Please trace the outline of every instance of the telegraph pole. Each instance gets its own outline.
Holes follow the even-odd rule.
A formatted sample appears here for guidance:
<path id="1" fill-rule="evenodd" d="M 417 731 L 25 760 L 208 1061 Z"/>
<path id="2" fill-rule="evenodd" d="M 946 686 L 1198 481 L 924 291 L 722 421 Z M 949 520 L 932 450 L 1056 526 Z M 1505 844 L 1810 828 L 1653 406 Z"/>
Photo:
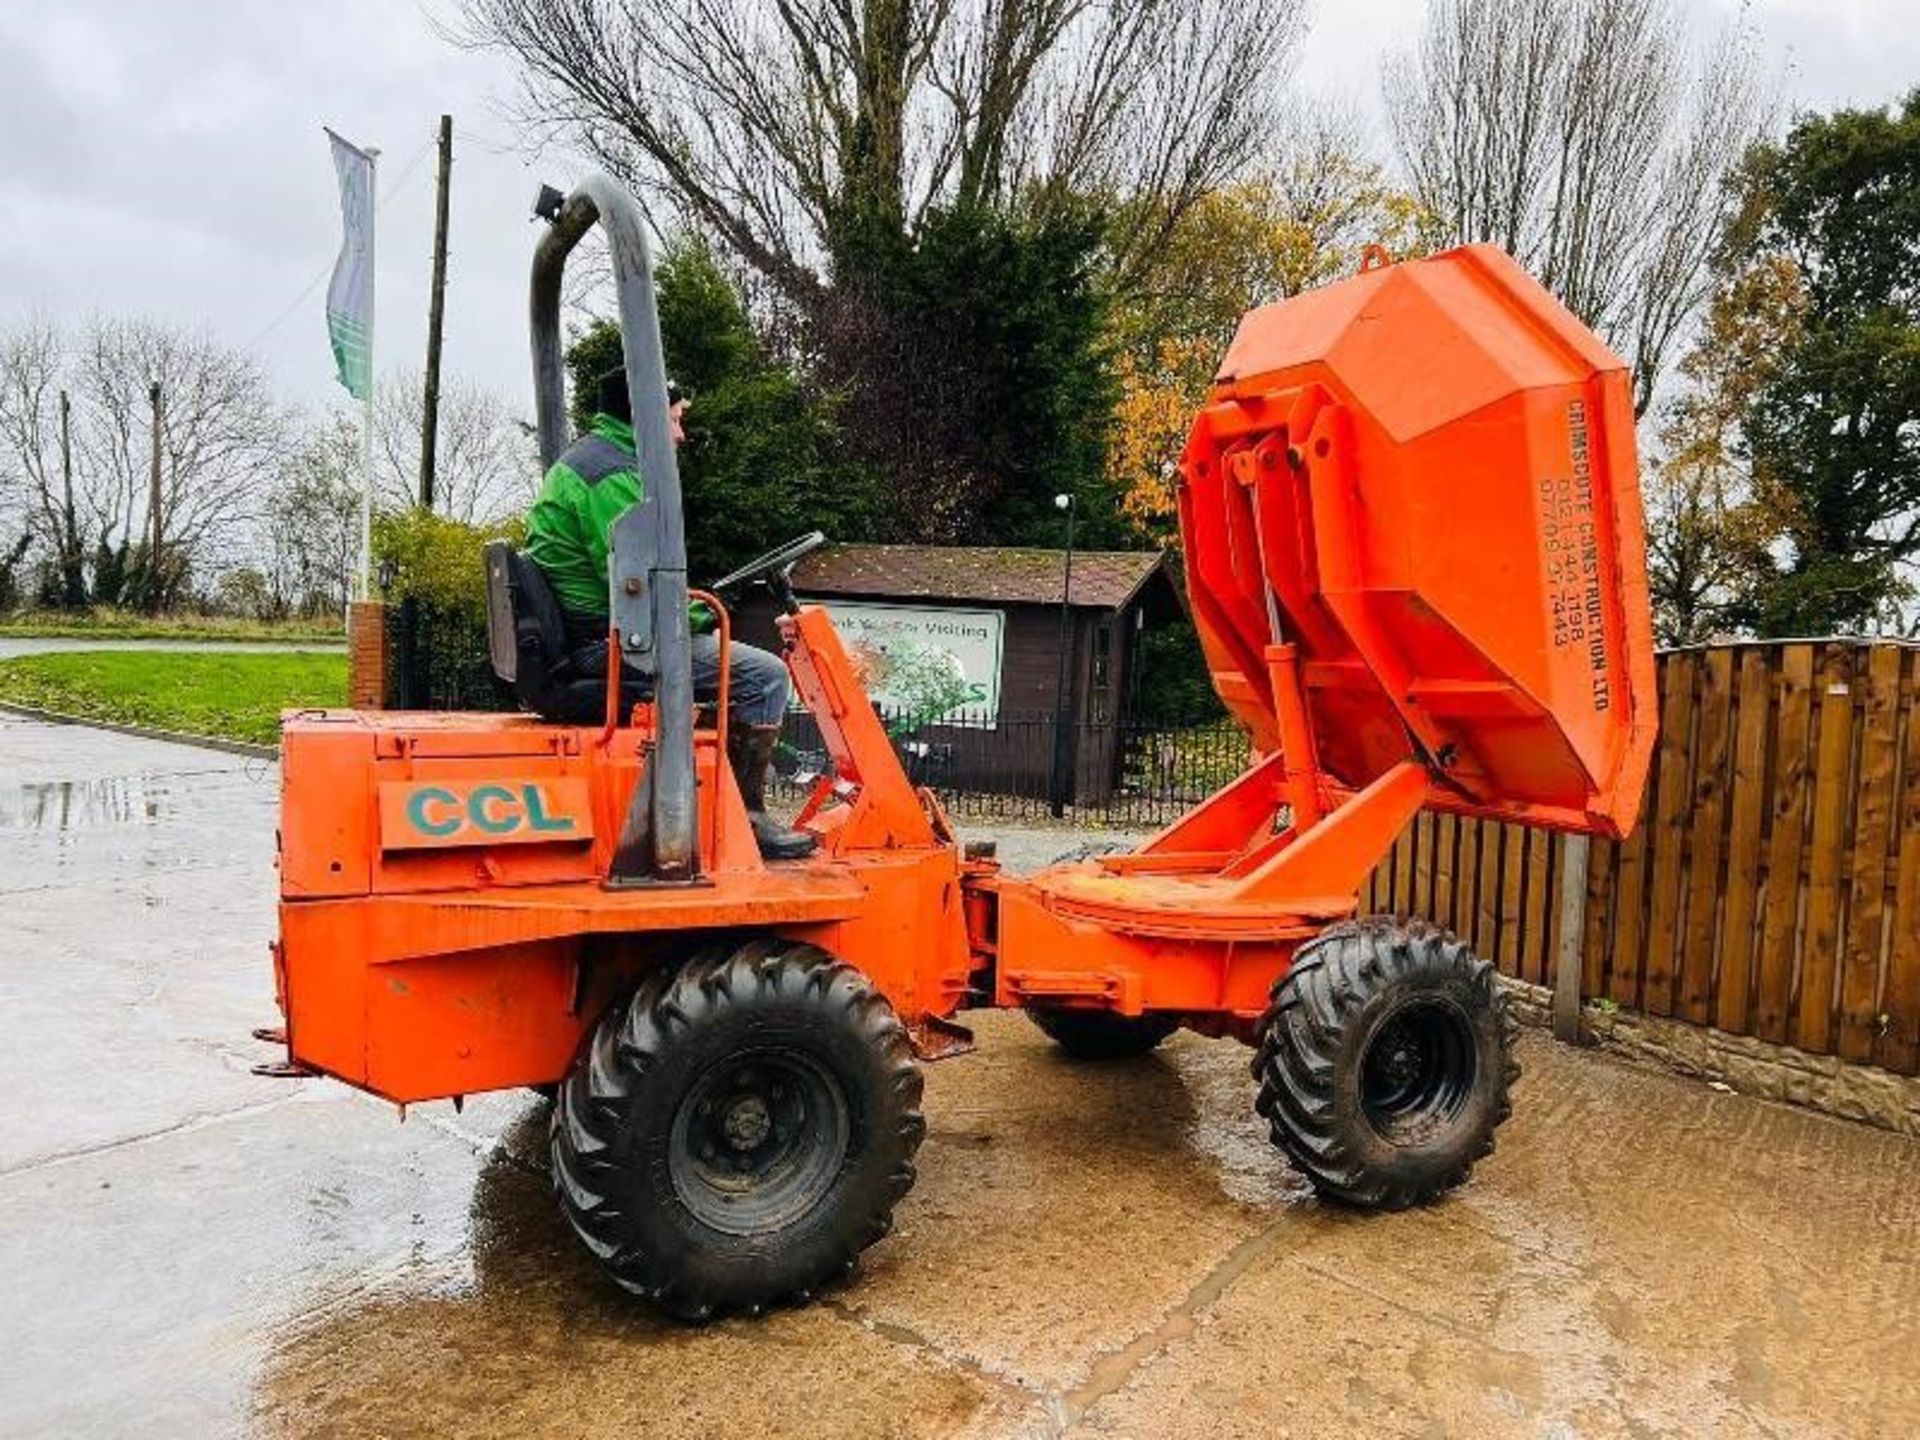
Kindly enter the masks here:
<path id="1" fill-rule="evenodd" d="M 441 115 L 438 134 L 438 177 L 428 336 L 425 369 L 419 480 L 419 505 L 430 512 L 434 505 L 437 455 L 437 433 L 448 242 L 450 179 L 452 156 L 452 116 Z"/>
<path id="2" fill-rule="evenodd" d="M 162 589 L 161 546 L 163 533 L 161 504 L 162 406 L 162 386 L 158 378 L 150 380 L 149 393 L 151 416 L 150 477 L 150 536 L 148 562 L 148 609 L 157 615 L 161 608 Z"/>
<path id="3" fill-rule="evenodd" d="M 77 530 L 73 484 L 70 431 L 70 400 L 68 392 L 63 389 L 59 396 L 61 461 L 63 485 L 62 566 L 62 602 L 69 607 L 78 607 L 84 600 L 82 567 Z"/>

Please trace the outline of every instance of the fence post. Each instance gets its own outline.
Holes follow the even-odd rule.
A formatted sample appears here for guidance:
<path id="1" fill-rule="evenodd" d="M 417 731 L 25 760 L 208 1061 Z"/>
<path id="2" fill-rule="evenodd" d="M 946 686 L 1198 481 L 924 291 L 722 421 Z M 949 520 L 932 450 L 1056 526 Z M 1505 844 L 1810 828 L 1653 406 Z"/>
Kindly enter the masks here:
<path id="1" fill-rule="evenodd" d="M 359 709 L 383 709 L 387 707 L 387 672 L 388 664 L 387 607 L 382 601 L 350 601 L 347 608 L 347 624 L 349 655 L 348 704 Z"/>
<path id="2" fill-rule="evenodd" d="M 1590 836 L 1578 834 L 1565 837 L 1556 934 L 1557 939 L 1552 1004 L 1552 1027 L 1555 1038 L 1568 1043 L 1581 1043 L 1581 1025 L 1583 960 Z"/>

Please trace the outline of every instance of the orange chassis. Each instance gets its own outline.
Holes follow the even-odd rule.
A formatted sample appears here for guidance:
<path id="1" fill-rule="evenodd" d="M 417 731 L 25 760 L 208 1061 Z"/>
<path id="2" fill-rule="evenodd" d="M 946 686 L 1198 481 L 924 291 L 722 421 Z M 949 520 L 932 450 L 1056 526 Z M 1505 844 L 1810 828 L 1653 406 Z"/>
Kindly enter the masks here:
<path id="1" fill-rule="evenodd" d="M 989 858 L 968 858 L 933 794 L 912 787 L 825 610 L 808 606 L 781 622 L 790 670 L 834 761 L 797 818 L 822 841 L 812 860 L 769 864 L 759 859 L 725 755 L 724 717 L 696 733 L 701 875 L 695 883 L 606 888 L 611 851 L 653 734 L 647 706 L 627 725 L 560 727 L 513 715 L 312 711 L 287 718 L 283 754 L 284 812 L 301 823 L 281 836 L 281 936 L 273 957 L 291 1062 L 403 1103 L 561 1081 L 596 1018 L 651 968 L 718 936 L 760 933 L 807 941 L 856 966 L 895 1006 L 923 1059 L 958 1053 L 968 1038 L 948 1017 L 971 1006 L 1093 1007 L 1131 1016 L 1166 1011 L 1207 1032 L 1248 1035 L 1295 946 L 1354 909 L 1357 885 L 1431 793 L 1424 767 L 1409 761 L 1352 795 L 1267 759 L 1134 853 L 1010 878 Z M 1310 827 L 1275 829 L 1283 806 L 1306 785 L 1330 808 Z"/>

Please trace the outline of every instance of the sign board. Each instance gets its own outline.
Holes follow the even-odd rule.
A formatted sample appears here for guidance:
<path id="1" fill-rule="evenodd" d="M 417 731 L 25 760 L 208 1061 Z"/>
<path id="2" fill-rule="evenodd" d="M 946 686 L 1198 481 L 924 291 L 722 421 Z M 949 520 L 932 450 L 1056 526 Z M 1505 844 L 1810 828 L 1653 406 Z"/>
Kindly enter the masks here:
<path id="1" fill-rule="evenodd" d="M 813 600 L 829 612 L 871 698 L 891 718 L 900 717 L 922 724 L 944 719 L 996 723 L 1000 693 L 1005 617 L 999 610 L 933 608 L 893 604 Z"/>
<path id="2" fill-rule="evenodd" d="M 463 780 L 382 783 L 378 786 L 382 850 L 395 850 L 591 841 L 594 832 L 587 782 L 579 778 L 533 780 L 507 779 L 482 783 Z"/>

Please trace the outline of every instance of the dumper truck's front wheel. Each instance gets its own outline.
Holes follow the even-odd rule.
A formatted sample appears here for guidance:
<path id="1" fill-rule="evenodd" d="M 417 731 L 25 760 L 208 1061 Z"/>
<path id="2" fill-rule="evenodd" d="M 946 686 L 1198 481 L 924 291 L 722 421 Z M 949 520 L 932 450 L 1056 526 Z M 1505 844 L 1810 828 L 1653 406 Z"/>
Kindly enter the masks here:
<path id="1" fill-rule="evenodd" d="M 889 1231 L 893 1206 L 914 1183 L 913 1156 L 923 1136 L 922 1083 L 904 1028 L 884 998 L 856 971 L 811 946 L 767 938 L 705 952 L 654 978 L 602 1019 L 558 1097 L 551 1124 L 553 1178 L 563 1208 L 577 1234 L 619 1284 L 677 1315 L 696 1320 L 808 1298 L 820 1284 L 850 1271 L 859 1253 Z"/>
<path id="2" fill-rule="evenodd" d="M 1519 1071 L 1511 1055 L 1514 1026 L 1490 965 L 1455 937 L 1425 922 L 1370 917 L 1333 927 L 1298 951 L 1262 1022 L 1254 1072 L 1260 1086 L 1257 1109 L 1269 1120 L 1273 1139 L 1321 1193 L 1367 1208 L 1399 1209 L 1431 1199 L 1465 1180 L 1475 1162 L 1493 1150 L 1495 1129 L 1509 1114 L 1508 1090 Z"/>

